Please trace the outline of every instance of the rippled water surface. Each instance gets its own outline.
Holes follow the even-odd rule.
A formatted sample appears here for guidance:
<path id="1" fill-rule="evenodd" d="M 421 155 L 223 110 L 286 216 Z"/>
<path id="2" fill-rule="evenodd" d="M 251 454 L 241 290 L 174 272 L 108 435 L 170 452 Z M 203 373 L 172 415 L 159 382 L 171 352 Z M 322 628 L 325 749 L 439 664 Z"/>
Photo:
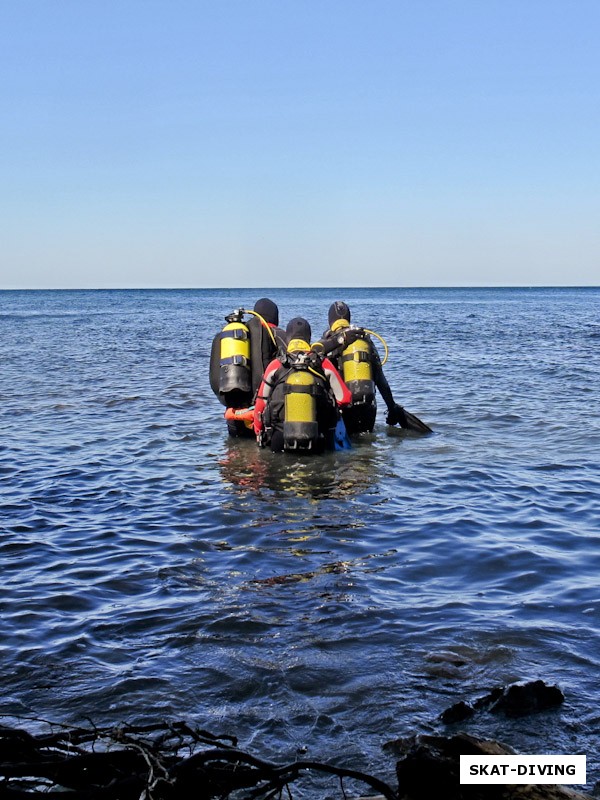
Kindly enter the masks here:
<path id="1" fill-rule="evenodd" d="M 79 723 L 87 715 L 99 723 L 183 718 L 240 736 L 240 744 L 265 757 L 292 758 L 304 747 L 310 756 L 373 770 L 385 778 L 384 742 L 413 732 L 446 731 L 437 715 L 456 701 L 480 696 L 493 686 L 537 677 L 559 685 L 567 697 L 561 709 L 512 720 L 483 713 L 461 727 L 476 735 L 496 736 L 522 752 L 586 753 L 589 781 L 599 780 L 600 548 L 600 289 L 355 290 L 0 292 L 0 472 L 2 483 L 0 633 L 2 714 Z M 391 348 L 386 372 L 397 400 L 434 427 L 434 435 L 419 439 L 386 427 L 382 408 L 374 434 L 356 441 L 354 450 L 307 459 L 261 452 L 251 441 L 230 441 L 207 378 L 210 343 L 231 308 L 252 303 L 266 293 L 279 303 L 283 323 L 299 313 L 308 317 L 317 335 L 324 329 L 329 302 L 344 298 L 352 307 L 353 320 L 382 334 Z"/>

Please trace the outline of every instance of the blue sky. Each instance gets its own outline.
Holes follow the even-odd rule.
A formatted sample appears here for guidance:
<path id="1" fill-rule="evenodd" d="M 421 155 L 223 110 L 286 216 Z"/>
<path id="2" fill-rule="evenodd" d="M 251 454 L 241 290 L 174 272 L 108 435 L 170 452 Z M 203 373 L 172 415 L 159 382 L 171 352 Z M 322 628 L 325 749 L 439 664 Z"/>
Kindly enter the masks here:
<path id="1" fill-rule="evenodd" d="M 0 97 L 4 117 L 0 130 L 0 288 L 105 287 L 306 286 L 599 285 L 600 275 L 600 2 L 593 0 L 199 0 L 2 0 L 0 7 Z"/>

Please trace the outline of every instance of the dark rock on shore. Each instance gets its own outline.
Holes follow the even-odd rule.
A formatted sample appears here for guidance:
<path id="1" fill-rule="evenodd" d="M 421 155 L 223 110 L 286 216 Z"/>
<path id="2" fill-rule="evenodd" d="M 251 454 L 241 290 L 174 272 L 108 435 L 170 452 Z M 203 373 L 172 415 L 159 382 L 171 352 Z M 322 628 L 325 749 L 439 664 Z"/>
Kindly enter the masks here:
<path id="1" fill-rule="evenodd" d="M 511 749 L 497 742 L 479 740 L 464 733 L 449 737 L 420 736 L 394 744 L 406 751 L 396 767 L 399 789 L 399 800 L 487 800 L 591 800 L 591 796 L 560 785 L 461 785 L 459 781 L 459 755 L 504 755 L 514 753 Z"/>

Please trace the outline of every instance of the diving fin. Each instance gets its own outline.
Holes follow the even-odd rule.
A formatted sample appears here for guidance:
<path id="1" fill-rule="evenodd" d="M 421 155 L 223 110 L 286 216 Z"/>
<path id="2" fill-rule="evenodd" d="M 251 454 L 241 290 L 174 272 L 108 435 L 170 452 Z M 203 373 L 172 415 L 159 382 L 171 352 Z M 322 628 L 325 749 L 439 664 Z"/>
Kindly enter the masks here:
<path id="1" fill-rule="evenodd" d="M 433 432 L 432 429 L 413 414 L 402 408 L 402 414 L 400 415 L 399 424 L 403 428 L 424 434 Z"/>
<path id="2" fill-rule="evenodd" d="M 336 425 L 334 433 L 334 450 L 338 450 L 351 449 L 352 447 L 343 419 L 340 417 Z"/>

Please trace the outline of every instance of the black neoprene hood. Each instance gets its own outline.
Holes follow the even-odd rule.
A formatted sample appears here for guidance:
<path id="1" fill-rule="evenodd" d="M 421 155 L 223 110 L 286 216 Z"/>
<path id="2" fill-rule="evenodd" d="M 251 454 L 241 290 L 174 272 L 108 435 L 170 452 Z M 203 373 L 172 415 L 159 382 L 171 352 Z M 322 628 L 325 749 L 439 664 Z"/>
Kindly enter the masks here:
<path id="1" fill-rule="evenodd" d="M 277 326 L 279 323 L 279 314 L 278 307 L 274 302 L 267 298 L 261 298 L 254 304 L 254 311 L 258 313 L 267 322 Z"/>
<path id="2" fill-rule="evenodd" d="M 286 329 L 286 333 L 288 342 L 294 339 L 300 339 L 306 342 L 310 343 L 311 337 L 311 327 L 307 320 L 300 317 L 296 317 L 289 321 Z"/>
<path id="3" fill-rule="evenodd" d="M 350 310 L 347 304 L 342 301 L 335 301 L 330 307 L 328 313 L 328 320 L 330 328 L 337 319 L 344 319 L 350 322 L 351 315 L 350 314 Z"/>

